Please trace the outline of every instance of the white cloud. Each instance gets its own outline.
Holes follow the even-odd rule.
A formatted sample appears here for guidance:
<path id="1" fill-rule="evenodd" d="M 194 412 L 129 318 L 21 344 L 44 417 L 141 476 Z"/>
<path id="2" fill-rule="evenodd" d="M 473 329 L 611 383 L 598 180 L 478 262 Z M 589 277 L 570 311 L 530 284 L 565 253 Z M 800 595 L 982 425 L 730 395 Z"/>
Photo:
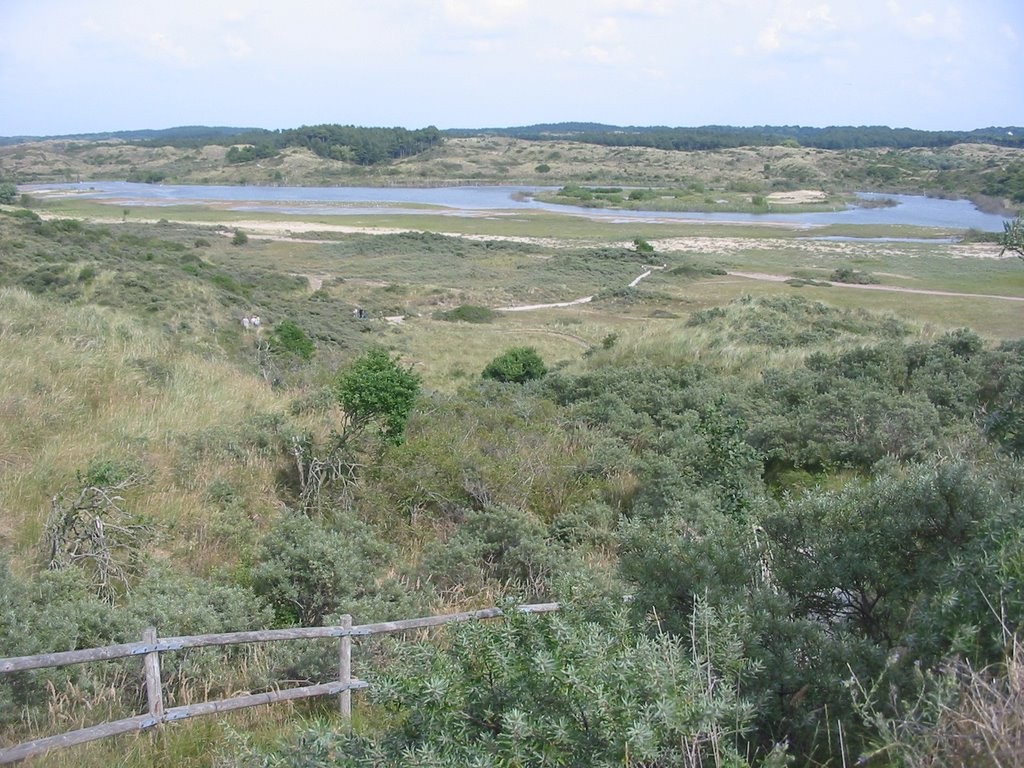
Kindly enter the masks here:
<path id="1" fill-rule="evenodd" d="M 872 121 L 914 125 L 917 106 L 979 125 L 1023 122 L 1018 79 L 1024 11 L 1019 0 L 705 0 L 361 0 L 101 0 L 0 0 L 0 103 L 21 105 L 0 115 L 0 136 L 15 118 L 76 120 L 85 115 L 114 127 L 204 122 L 262 124 L 272 127 L 331 121 L 379 124 L 497 125 L 513 123 L 528 112 L 535 120 L 581 119 L 678 124 L 740 121 L 752 125 L 777 120 L 815 124 Z M 987 105 L 987 117 L 975 119 L 969 110 Z M 119 89 L 94 87 L 117 79 Z"/>
<path id="2" fill-rule="evenodd" d="M 147 35 L 138 42 L 142 43 L 139 47 L 140 52 L 149 57 L 168 61 L 177 66 L 192 68 L 199 66 L 201 62 L 197 57 L 196 51 L 162 33 L 156 32 Z"/>
<path id="3" fill-rule="evenodd" d="M 495 29 L 522 18 L 529 10 L 529 3 L 525 0 L 444 0 L 443 7 L 446 19 L 452 23 L 487 30 Z"/>
<path id="4" fill-rule="evenodd" d="M 245 39 L 228 33 L 223 40 L 225 49 L 233 59 L 243 59 L 250 58 L 253 53 L 253 49 Z"/>
<path id="5" fill-rule="evenodd" d="M 828 4 L 810 4 L 796 0 L 788 0 L 780 5 L 767 25 L 760 29 L 757 35 L 758 44 L 762 50 L 773 53 L 804 53 L 822 50 L 831 38 L 837 27 L 831 8 Z"/>

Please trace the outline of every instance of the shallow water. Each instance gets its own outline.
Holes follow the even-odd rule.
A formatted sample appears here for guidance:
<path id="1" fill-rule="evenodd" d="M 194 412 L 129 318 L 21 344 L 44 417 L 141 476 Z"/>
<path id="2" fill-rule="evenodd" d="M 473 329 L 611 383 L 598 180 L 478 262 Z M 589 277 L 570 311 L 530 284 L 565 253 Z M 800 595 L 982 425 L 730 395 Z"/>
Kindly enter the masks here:
<path id="1" fill-rule="evenodd" d="M 851 207 L 839 210 L 809 213 L 667 212 L 626 211 L 615 209 L 583 208 L 545 203 L 532 199 L 531 193 L 556 189 L 551 187 L 512 186 L 404 187 L 310 187 L 175 185 L 96 181 L 77 183 L 20 186 L 18 190 L 42 197 L 68 194 L 124 206 L 214 205 L 228 210 L 269 212 L 283 214 L 350 215 L 443 213 L 453 215 L 479 216 L 482 211 L 515 211 L 544 210 L 623 223 L 656 220 L 707 222 L 779 223 L 810 227 L 837 224 L 864 225 L 897 225 L 1001 232 L 1005 217 L 980 211 L 971 202 L 907 195 L 862 194 L 865 199 L 890 198 L 898 203 L 891 207 Z"/>

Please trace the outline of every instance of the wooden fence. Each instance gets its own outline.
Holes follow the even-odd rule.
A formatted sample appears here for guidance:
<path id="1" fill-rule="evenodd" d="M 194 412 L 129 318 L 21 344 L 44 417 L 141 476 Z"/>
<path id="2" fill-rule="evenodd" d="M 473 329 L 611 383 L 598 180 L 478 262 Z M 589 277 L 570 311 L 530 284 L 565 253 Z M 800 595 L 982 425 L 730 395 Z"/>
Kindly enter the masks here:
<path id="1" fill-rule="evenodd" d="M 148 704 L 148 713 L 43 738 L 0 749 L 0 764 L 12 763 L 55 749 L 63 748 L 119 734 L 144 730 L 169 722 L 278 702 L 338 694 L 340 713 L 347 718 L 351 716 L 351 691 L 369 687 L 369 683 L 352 676 L 351 655 L 352 637 L 401 632 L 461 622 L 499 617 L 503 612 L 499 607 L 474 611 L 352 626 L 351 616 L 343 616 L 337 626 L 251 631 L 159 638 L 155 628 L 147 628 L 138 642 L 71 651 L 0 659 L 0 673 L 32 670 L 136 656 L 142 656 Z M 338 679 L 327 683 L 282 689 L 170 708 L 164 708 L 159 654 L 191 648 L 325 638 L 339 639 Z M 559 610 L 559 603 L 517 605 L 516 610 L 522 613 L 545 613 Z"/>

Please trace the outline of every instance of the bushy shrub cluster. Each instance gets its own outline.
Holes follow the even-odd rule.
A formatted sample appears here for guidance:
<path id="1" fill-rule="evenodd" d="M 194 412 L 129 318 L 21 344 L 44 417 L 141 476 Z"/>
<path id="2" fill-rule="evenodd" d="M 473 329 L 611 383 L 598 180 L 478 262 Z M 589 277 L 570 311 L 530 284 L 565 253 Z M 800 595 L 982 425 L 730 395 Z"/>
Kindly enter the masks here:
<path id="1" fill-rule="evenodd" d="M 498 317 L 498 313 L 490 308 L 472 305 L 462 305 L 453 309 L 436 313 L 437 319 L 452 322 L 485 323 L 491 323 Z"/>
<path id="2" fill-rule="evenodd" d="M 531 347 L 513 347 L 490 362 L 484 369 L 482 373 L 483 378 L 495 380 L 504 383 L 515 383 L 520 384 L 543 377 L 547 373 L 547 369 L 543 361 L 535 349 Z"/>

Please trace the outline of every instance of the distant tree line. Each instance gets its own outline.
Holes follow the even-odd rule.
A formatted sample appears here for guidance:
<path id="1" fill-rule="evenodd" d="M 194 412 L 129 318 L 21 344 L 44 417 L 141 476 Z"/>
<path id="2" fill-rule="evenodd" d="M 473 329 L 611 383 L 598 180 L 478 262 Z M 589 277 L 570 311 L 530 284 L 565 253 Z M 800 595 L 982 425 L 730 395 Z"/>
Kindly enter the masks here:
<path id="1" fill-rule="evenodd" d="M 801 146 L 827 149 L 944 147 L 959 143 L 988 143 L 1006 146 L 1024 146 L 1024 129 L 1009 127 L 993 127 L 968 131 L 931 131 L 881 126 L 833 126 L 822 128 L 795 126 L 761 126 L 743 127 L 711 125 L 698 127 L 634 126 L 625 127 L 592 123 L 558 123 L 509 128 L 487 129 L 483 131 L 461 130 L 446 130 L 446 135 L 467 136 L 483 133 L 508 136 L 531 140 L 561 139 L 610 146 L 639 146 L 673 150 L 710 150 L 752 146 L 772 146 L 795 142 Z"/>
<path id="2" fill-rule="evenodd" d="M 435 126 L 413 130 L 402 128 L 368 128 L 349 125 L 323 124 L 275 131 L 258 130 L 236 135 L 229 139 L 233 145 L 227 155 L 228 162 L 236 163 L 271 157 L 284 148 L 303 147 L 324 158 L 354 162 L 360 165 L 369 165 L 418 154 L 442 142 L 442 133 Z M 222 138 L 215 143 L 224 143 Z"/>
<path id="3" fill-rule="evenodd" d="M 208 144 L 245 143 L 278 147 L 307 146 L 323 156 L 329 156 L 332 146 L 363 148 L 364 153 L 399 157 L 413 154 L 438 143 L 444 138 L 495 135 L 532 140 L 567 140 L 611 146 L 639 146 L 679 150 L 709 150 L 751 146 L 771 146 L 795 142 L 802 146 L 829 149 L 943 147 L 959 143 L 984 143 L 1024 148 L 1024 126 L 989 127 L 966 131 L 933 131 L 881 126 L 830 126 L 822 128 L 801 126 L 736 126 L 714 125 L 694 127 L 626 126 L 581 122 L 565 122 L 513 127 L 440 130 L 433 126 L 412 130 L 399 127 L 390 128 L 327 124 L 278 130 L 238 127 L 185 126 L 158 130 L 140 130 L 41 137 L 35 136 L 0 137 L 0 145 L 42 138 L 93 140 L 116 139 L 160 146 L 200 146 Z"/>

